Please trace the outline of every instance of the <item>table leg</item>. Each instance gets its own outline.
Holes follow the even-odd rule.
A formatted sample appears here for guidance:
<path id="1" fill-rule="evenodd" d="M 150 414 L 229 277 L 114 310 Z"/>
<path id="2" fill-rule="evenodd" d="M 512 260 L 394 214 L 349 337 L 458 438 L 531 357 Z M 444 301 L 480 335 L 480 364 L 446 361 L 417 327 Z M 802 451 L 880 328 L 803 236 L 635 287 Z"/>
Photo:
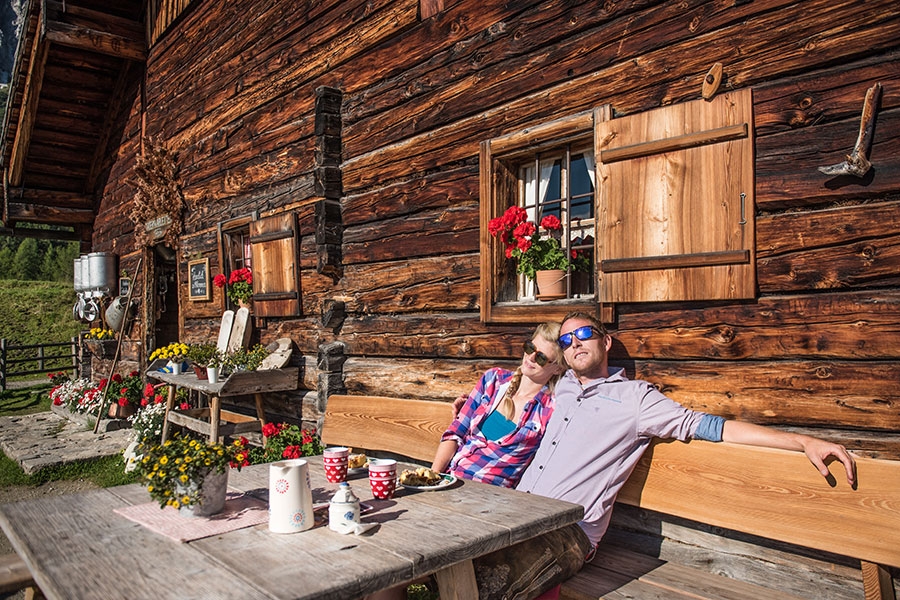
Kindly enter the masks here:
<path id="1" fill-rule="evenodd" d="M 441 570 L 435 573 L 441 600 L 469 600 L 478 597 L 478 591 L 473 564 L 472 560 L 466 560 Z"/>
<path id="2" fill-rule="evenodd" d="M 219 435 L 220 418 L 221 410 L 221 401 L 218 395 L 210 395 L 210 443 L 214 444 L 218 443 Z"/>
<path id="3" fill-rule="evenodd" d="M 161 444 L 167 440 L 169 424 L 168 418 L 170 411 L 174 410 L 174 405 L 176 393 L 176 385 L 168 385 L 168 393 L 165 412 L 163 422 L 161 440 Z"/>
<path id="4" fill-rule="evenodd" d="M 263 428 L 266 423 L 264 410 L 263 405 L 263 399 L 262 394 L 258 393 L 254 393 L 257 415 L 262 433 Z M 266 444 L 266 439 L 264 435 L 262 438 L 264 448 Z"/>

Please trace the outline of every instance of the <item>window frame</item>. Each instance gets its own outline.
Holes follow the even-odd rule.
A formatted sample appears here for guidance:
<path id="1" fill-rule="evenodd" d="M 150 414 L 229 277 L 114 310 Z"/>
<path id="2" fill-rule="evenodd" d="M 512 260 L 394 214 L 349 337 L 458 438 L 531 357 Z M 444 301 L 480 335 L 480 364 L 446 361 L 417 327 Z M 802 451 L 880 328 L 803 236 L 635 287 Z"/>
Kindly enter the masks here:
<path id="1" fill-rule="evenodd" d="M 259 216 L 258 210 L 252 213 L 217 223 L 218 255 L 219 270 L 227 279 L 231 272 L 244 266 L 243 261 L 247 260 L 242 253 L 242 265 L 231 264 L 226 247 L 231 237 L 237 234 L 243 236 L 249 245 L 250 235 L 250 222 L 258 220 Z M 223 291 L 224 309 L 236 310 L 238 307 L 231 302 L 227 295 Z M 251 246 L 250 259 L 250 267 L 252 271 L 252 248 Z"/>
<path id="2" fill-rule="evenodd" d="M 603 311 L 595 298 L 575 298 L 550 302 L 497 300 L 497 294 L 509 277 L 517 277 L 515 270 L 504 256 L 501 244 L 489 235 L 488 226 L 490 220 L 501 215 L 517 198 L 519 182 L 518 168 L 523 161 L 540 153 L 558 149 L 566 144 L 590 146 L 594 133 L 594 121 L 598 114 L 595 110 L 583 112 L 502 136 L 482 141 L 480 147 L 480 276 L 481 280 L 480 311 L 482 321 L 496 323 L 528 323 L 560 319 L 569 312 L 577 310 L 596 314 L 602 318 Z M 596 283 L 596 260 L 591 274 Z M 594 253 L 598 256 L 595 234 Z M 596 214 L 596 189 L 595 185 L 595 218 Z"/>

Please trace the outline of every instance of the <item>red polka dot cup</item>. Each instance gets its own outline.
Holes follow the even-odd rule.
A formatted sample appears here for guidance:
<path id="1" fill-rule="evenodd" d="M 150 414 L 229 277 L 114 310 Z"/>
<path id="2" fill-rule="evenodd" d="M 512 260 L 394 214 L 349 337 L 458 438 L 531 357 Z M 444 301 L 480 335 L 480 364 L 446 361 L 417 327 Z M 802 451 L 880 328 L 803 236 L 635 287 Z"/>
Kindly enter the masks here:
<path id="1" fill-rule="evenodd" d="M 331 483 L 340 483 L 346 481 L 348 466 L 349 448 L 343 447 L 331 447 L 324 449 L 323 454 L 324 469 L 327 481 Z"/>
<path id="2" fill-rule="evenodd" d="M 397 472 L 397 464 L 395 460 L 391 459 L 369 459 L 369 476 L 370 486 L 373 496 L 378 499 L 392 499 L 396 488 Z"/>

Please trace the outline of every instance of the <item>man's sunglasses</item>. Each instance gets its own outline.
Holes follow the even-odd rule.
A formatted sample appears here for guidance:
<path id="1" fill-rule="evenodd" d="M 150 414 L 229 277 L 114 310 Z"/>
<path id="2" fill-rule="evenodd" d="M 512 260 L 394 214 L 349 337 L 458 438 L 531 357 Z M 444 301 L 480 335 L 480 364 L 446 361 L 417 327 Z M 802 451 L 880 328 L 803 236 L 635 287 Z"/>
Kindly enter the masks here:
<path id="1" fill-rule="evenodd" d="M 523 349 L 526 355 L 534 354 L 534 360 L 538 365 L 542 367 L 546 365 L 550 360 L 545 354 L 537 350 L 536 346 L 534 345 L 532 341 L 527 341 L 523 343 Z"/>
<path id="2" fill-rule="evenodd" d="M 596 336 L 599 337 L 603 337 L 603 333 L 592 326 L 584 326 L 574 330 L 574 331 L 559 336 L 557 342 L 561 349 L 565 350 L 570 347 L 573 342 L 573 336 L 582 341 L 588 340 Z"/>

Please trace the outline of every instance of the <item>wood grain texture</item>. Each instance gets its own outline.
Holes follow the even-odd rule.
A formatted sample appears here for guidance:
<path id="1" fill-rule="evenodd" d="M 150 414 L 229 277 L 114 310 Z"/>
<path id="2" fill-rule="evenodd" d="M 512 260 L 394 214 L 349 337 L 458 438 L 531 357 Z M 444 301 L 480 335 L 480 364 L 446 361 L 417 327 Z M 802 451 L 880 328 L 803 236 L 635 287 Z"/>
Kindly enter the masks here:
<path id="1" fill-rule="evenodd" d="M 618 501 L 764 537 L 810 547 L 886 565 L 900 566 L 900 550 L 891 532 L 900 530 L 900 496 L 896 490 L 900 478 L 900 462 L 857 458 L 858 486 L 849 488 L 841 463 L 830 464 L 831 482 L 822 477 L 802 453 L 724 443 L 692 442 L 656 443 L 644 456 L 618 497 Z"/>
<path id="2" fill-rule="evenodd" d="M 451 407 L 445 403 L 382 397 L 333 395 L 327 401 L 323 428 L 321 433 L 323 442 L 328 445 L 336 445 L 390 452 L 425 461 L 433 458 L 437 450 L 441 436 L 452 419 Z"/>
<path id="3" fill-rule="evenodd" d="M 49 599 L 182 597 L 331 599 L 355 598 L 433 573 L 528 538 L 577 522 L 584 512 L 580 506 L 469 481 L 437 493 L 423 494 L 400 489 L 391 501 L 373 500 L 365 478 L 350 481 L 359 498 L 373 509 L 361 519 L 377 527 L 364 536 L 342 536 L 321 525 L 297 535 L 272 535 L 264 524 L 186 543 L 177 543 L 112 512 L 114 508 L 150 500 L 144 491 L 136 485 L 0 506 L 0 523 Z M 267 498 L 269 465 L 257 465 L 230 472 L 230 488 Z M 337 487 L 326 482 L 321 456 L 307 457 L 314 502 L 326 502 Z M 109 577 L 110 563 L 133 577 Z M 253 568 L 248 568 L 248 556 L 252 556 Z"/>

